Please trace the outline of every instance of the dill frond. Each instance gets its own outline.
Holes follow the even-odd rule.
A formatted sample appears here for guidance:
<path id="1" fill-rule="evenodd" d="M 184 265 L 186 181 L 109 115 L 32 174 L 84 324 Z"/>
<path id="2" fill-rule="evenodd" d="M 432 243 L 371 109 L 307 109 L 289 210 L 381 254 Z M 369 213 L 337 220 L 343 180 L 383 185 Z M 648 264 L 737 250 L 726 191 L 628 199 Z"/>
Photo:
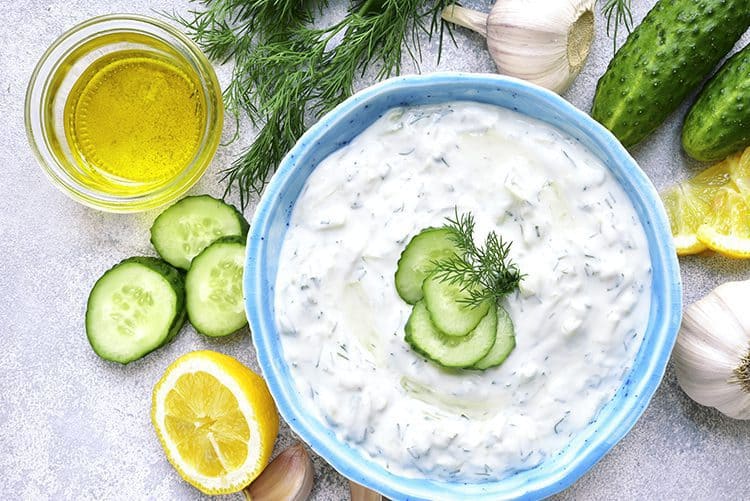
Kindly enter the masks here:
<path id="1" fill-rule="evenodd" d="M 469 306 L 475 307 L 488 300 L 498 303 L 505 295 L 515 291 L 523 277 L 518 268 L 509 258 L 511 242 L 505 242 L 493 231 L 488 234 L 483 246 L 477 246 L 474 240 L 474 232 L 475 224 L 473 215 L 469 213 L 459 215 L 457 210 L 454 219 L 448 218 L 444 228 L 450 230 L 459 252 L 453 256 L 433 263 L 436 279 L 459 286 L 468 295 L 459 301 Z"/>
<path id="2" fill-rule="evenodd" d="M 446 1 L 433 2 L 432 8 L 423 13 L 424 0 L 370 0 L 359 4 L 350 11 L 344 36 L 340 44 L 326 53 L 322 62 L 319 87 L 315 109 L 317 115 L 327 112 L 352 94 L 355 77 L 362 76 L 371 64 L 379 64 L 376 80 L 381 80 L 400 73 L 403 47 L 415 64 L 421 60 L 421 49 L 418 35 L 423 32 L 431 37 L 437 30 L 443 4 L 450 3 Z M 427 16 L 433 20 L 428 28 L 424 20 Z"/>
<path id="3" fill-rule="evenodd" d="M 606 29 L 607 35 L 611 37 L 613 41 L 613 52 L 617 51 L 617 38 L 619 27 L 623 24 L 629 34 L 632 29 L 633 21 L 631 9 L 631 0 L 605 0 L 602 10 L 607 20 Z"/>

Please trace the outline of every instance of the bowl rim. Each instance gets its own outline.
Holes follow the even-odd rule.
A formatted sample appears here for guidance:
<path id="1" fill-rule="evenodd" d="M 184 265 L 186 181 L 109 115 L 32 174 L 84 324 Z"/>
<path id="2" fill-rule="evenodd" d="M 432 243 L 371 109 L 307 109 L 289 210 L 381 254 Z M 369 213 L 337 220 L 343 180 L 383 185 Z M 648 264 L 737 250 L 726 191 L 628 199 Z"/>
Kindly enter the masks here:
<path id="1" fill-rule="evenodd" d="M 148 210 L 162 206 L 179 198 L 198 182 L 210 165 L 221 141 L 224 119 L 224 108 L 219 81 L 214 69 L 207 57 L 191 39 L 175 27 L 161 19 L 140 14 L 126 13 L 111 13 L 85 19 L 61 33 L 44 51 L 34 66 L 27 84 L 24 101 L 24 123 L 28 143 L 42 170 L 53 186 L 70 198 L 89 207 L 110 212 L 135 212 Z M 132 196 L 113 195 L 91 189 L 70 176 L 53 152 L 45 133 L 48 126 L 44 108 L 53 78 L 73 49 L 79 48 L 89 40 L 119 32 L 138 33 L 152 37 L 170 46 L 194 68 L 201 82 L 202 89 L 206 96 L 206 123 L 200 147 L 189 164 L 174 178 L 150 191 Z"/>
<path id="2" fill-rule="evenodd" d="M 303 135 L 282 161 L 257 205 L 248 237 L 244 282 L 247 314 L 260 367 L 280 413 L 292 430 L 342 475 L 392 499 L 443 499 L 452 496 L 490 495 L 531 499 L 549 496 L 570 486 L 585 473 L 628 433 L 643 413 L 662 379 L 676 339 L 682 312 L 682 288 L 679 266 L 665 210 L 659 202 L 658 193 L 649 179 L 622 145 L 606 128 L 557 94 L 519 79 L 493 74 L 439 72 L 423 75 L 412 75 L 391 78 L 359 91 L 324 116 Z M 652 264 L 659 263 L 664 281 L 665 297 L 652 295 L 650 319 L 646 333 L 654 337 L 657 350 L 646 359 L 645 373 L 634 384 L 623 398 L 626 405 L 600 423 L 578 450 L 580 454 L 547 473 L 538 467 L 525 471 L 540 473 L 512 492 L 500 489 L 514 474 L 496 481 L 480 484 L 415 479 L 389 472 L 359 451 L 330 436 L 330 429 L 316 418 L 308 418 L 297 400 L 294 382 L 279 376 L 284 364 L 274 317 L 269 319 L 264 310 L 265 303 L 273 304 L 273 295 L 268 293 L 264 267 L 266 239 L 277 207 L 275 202 L 293 177 L 300 158 L 304 158 L 329 129 L 370 100 L 388 92 L 404 93 L 438 85 L 501 86 L 503 90 L 521 93 L 546 104 L 563 117 L 572 121 L 599 146 L 616 167 L 605 162 L 612 173 L 619 171 L 634 184 L 634 193 L 625 190 L 632 202 L 635 196 L 642 202 L 652 233 L 670 238 L 660 238 L 658 244 L 648 237 Z M 639 214 L 639 219 L 645 230 L 644 215 Z M 644 335 L 638 354 L 647 341 Z M 309 420 L 319 429 L 311 429 Z M 402 489 L 404 482 L 409 485 L 406 491 Z M 600 425 L 607 433 L 599 433 Z M 473 100 L 468 96 L 459 99 Z"/>

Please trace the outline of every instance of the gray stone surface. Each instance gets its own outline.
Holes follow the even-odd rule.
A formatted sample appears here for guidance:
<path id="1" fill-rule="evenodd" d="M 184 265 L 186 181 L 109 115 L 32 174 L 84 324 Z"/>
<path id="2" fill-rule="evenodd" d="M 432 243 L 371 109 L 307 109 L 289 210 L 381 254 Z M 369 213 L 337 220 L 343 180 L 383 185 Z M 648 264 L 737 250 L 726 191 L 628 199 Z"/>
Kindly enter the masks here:
<path id="1" fill-rule="evenodd" d="M 94 281 L 105 269 L 126 256 L 151 253 L 147 231 L 158 210 L 136 215 L 111 215 L 80 206 L 53 188 L 39 168 L 27 144 L 23 122 L 24 91 L 32 69 L 46 47 L 67 28 L 94 15 L 118 12 L 152 13 L 162 11 L 186 12 L 191 6 L 184 0 L 0 0 L 0 114 L 5 125 L 0 129 L 0 191 L 0 331 L 4 337 L 0 366 L 0 499 L 200 499 L 201 494 L 182 481 L 166 461 L 149 422 L 150 389 L 171 361 L 190 350 L 206 348 L 228 353 L 258 370 L 248 331 L 223 340 L 207 340 L 188 327 L 172 344 L 126 368 L 103 362 L 89 349 L 82 322 L 86 298 Z M 631 433 L 559 499 L 747 499 L 747 480 L 750 469 L 750 422 L 734 421 L 690 401 L 678 388 L 671 365 L 654 399 Z M 659 189 L 696 172 L 701 166 L 686 159 L 679 149 L 679 126 L 685 107 L 632 153 Z M 749 277 L 750 264 L 711 256 L 681 259 L 685 303 L 694 301 L 723 281 Z M 448 44 L 440 66 L 435 65 L 435 45 L 424 45 L 423 71 L 448 70 L 491 72 L 495 70 L 479 37 L 457 29 L 457 48 Z M 613 51 L 599 15 L 597 37 L 583 73 L 565 97 L 584 110 L 589 109 L 597 79 L 602 74 Z M 191 192 L 222 194 L 219 172 L 252 137 L 252 130 L 244 130 L 240 142 L 221 148 L 208 173 Z M 348 499 L 345 480 L 316 457 L 317 480 L 312 499 Z M 639 21 L 655 1 L 633 0 L 634 17 Z M 291 432 L 284 425 L 278 444 L 279 449 L 295 441 Z M 341 15 L 344 1 L 336 1 L 327 17 Z M 218 67 L 219 78 L 226 84 L 230 68 Z M 464 4 L 486 8 L 490 2 L 470 1 Z"/>

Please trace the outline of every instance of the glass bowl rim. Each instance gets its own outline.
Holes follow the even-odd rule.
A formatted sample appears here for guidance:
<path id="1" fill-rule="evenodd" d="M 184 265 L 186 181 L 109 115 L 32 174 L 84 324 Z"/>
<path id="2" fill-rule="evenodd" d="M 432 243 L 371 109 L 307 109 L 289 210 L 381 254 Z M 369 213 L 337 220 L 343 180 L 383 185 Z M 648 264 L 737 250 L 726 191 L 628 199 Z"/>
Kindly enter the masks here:
<path id="1" fill-rule="evenodd" d="M 214 69 L 207 57 L 193 41 L 175 27 L 159 19 L 139 14 L 123 13 L 115 13 L 91 17 L 66 30 L 53 41 L 35 64 L 26 89 L 24 105 L 24 121 L 28 142 L 41 169 L 54 186 L 70 198 L 89 207 L 110 212 L 137 212 L 160 207 L 178 198 L 189 190 L 202 176 L 208 168 L 220 143 L 223 126 L 224 112 L 221 89 Z M 91 189 L 69 176 L 51 149 L 44 133 L 48 125 L 43 108 L 47 98 L 50 82 L 59 70 L 59 66 L 74 49 L 97 37 L 118 32 L 137 33 L 153 37 L 172 48 L 190 65 L 195 69 L 206 97 L 206 123 L 201 139 L 201 145 L 191 161 L 178 176 L 150 191 L 132 196 L 111 195 Z M 100 27 L 99 31 L 82 36 L 84 30 Z"/>

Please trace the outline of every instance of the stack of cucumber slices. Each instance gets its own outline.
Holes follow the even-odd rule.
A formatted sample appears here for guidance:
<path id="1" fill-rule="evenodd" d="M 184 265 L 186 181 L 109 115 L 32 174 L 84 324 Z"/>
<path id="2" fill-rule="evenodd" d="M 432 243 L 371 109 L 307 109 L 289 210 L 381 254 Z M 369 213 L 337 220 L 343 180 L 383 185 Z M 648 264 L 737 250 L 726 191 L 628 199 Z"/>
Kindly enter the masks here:
<path id="1" fill-rule="evenodd" d="M 232 334 L 247 324 L 242 289 L 242 279 L 245 257 L 245 240 L 249 226 L 242 214 L 234 207 L 207 195 L 184 197 L 157 217 L 151 228 L 151 241 L 161 259 L 153 257 L 132 257 L 122 261 L 106 272 L 95 284 L 89 296 L 85 321 L 88 340 L 96 353 L 104 359 L 125 364 L 140 358 L 169 342 L 177 334 L 187 318 L 199 333 L 214 337 Z"/>
<path id="2" fill-rule="evenodd" d="M 405 327 L 405 339 L 414 350 L 443 367 L 482 370 L 497 366 L 504 362 L 515 346 L 514 328 L 510 317 L 504 309 L 489 299 L 471 307 L 465 302 L 468 293 L 461 285 L 440 278 L 435 269 L 435 263 L 459 253 L 451 228 L 427 228 L 411 239 L 400 257 L 395 277 L 396 289 L 402 299 L 414 307 Z"/>

